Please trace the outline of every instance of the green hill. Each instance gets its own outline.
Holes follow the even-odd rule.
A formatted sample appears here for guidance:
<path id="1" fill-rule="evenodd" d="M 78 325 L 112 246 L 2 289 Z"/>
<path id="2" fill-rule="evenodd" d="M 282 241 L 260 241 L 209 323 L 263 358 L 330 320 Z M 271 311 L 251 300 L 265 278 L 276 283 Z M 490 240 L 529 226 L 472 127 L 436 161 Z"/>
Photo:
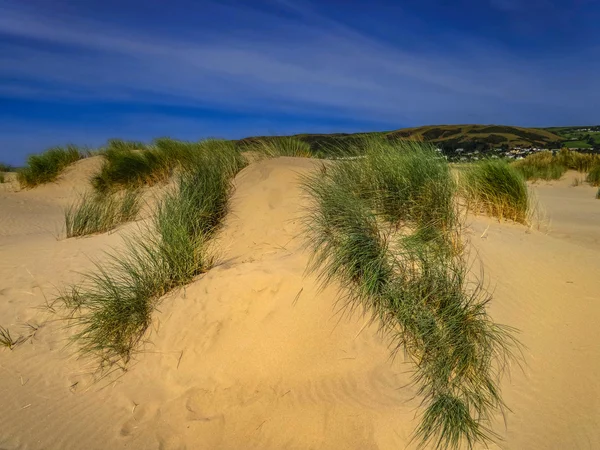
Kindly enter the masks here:
<path id="1" fill-rule="evenodd" d="M 563 146 L 570 148 L 578 148 L 582 149 L 587 148 L 600 148 L 600 126 L 591 126 L 586 126 L 556 127 L 546 128 L 545 130 L 558 135 L 563 139 Z"/>
<path id="2" fill-rule="evenodd" d="M 313 152 L 318 155 L 332 155 L 347 148 L 365 136 L 374 135 L 385 136 L 390 139 L 409 139 L 430 142 L 451 154 L 457 149 L 462 148 L 465 152 L 474 151 L 486 152 L 498 148 L 506 149 L 516 147 L 560 148 L 564 138 L 550 130 L 509 126 L 487 125 L 435 125 L 401 129 L 385 132 L 373 132 L 349 134 L 342 133 L 328 134 L 299 134 L 294 137 L 309 143 Z M 276 137 L 253 137 L 240 140 L 239 143 L 249 143 L 257 139 L 276 139 Z"/>

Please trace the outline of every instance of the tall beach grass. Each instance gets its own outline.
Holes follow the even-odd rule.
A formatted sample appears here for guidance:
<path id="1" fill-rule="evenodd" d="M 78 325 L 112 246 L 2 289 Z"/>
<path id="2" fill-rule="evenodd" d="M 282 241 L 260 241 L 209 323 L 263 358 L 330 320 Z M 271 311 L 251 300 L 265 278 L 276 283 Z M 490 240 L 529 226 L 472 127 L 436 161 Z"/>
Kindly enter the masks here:
<path id="1" fill-rule="evenodd" d="M 100 171 L 92 180 L 92 184 L 98 192 L 105 192 L 126 187 L 138 187 L 146 185 L 151 185 L 168 180 L 176 170 L 185 168 L 195 163 L 195 158 L 208 145 L 223 147 L 234 147 L 234 144 L 226 141 L 210 140 L 198 142 L 191 142 L 179 141 L 168 138 L 158 138 L 150 145 L 134 142 L 111 140 L 103 152 L 104 161 Z"/>
<path id="2" fill-rule="evenodd" d="M 586 182 L 590 183 L 593 186 L 600 186 L 600 162 L 598 162 L 598 164 L 592 167 L 588 173 L 586 178 Z"/>
<path id="3" fill-rule="evenodd" d="M 457 213 L 456 186 L 446 161 L 427 145 L 414 143 L 367 141 L 363 159 L 335 163 L 304 179 L 303 185 L 311 203 L 305 218 L 306 244 L 311 252 L 309 267 L 324 285 L 337 281 L 343 287 L 345 304 L 352 309 L 358 308 L 369 314 L 388 339 L 393 352 L 403 351 L 414 367 L 413 381 L 422 400 L 421 421 L 413 436 L 423 445 L 430 444 L 436 448 L 457 448 L 464 444 L 469 447 L 492 440 L 497 436 L 488 426 L 492 415 L 504 408 L 499 386 L 503 371 L 518 345 L 510 328 L 494 323 L 485 309 L 491 297 L 483 288 L 483 281 L 470 282 L 468 258 L 458 240 L 460 224 Z"/>
<path id="4" fill-rule="evenodd" d="M 566 149 L 561 149 L 558 153 L 554 154 L 549 151 L 544 151 L 532 154 L 521 160 L 514 162 L 513 166 L 522 173 L 527 180 L 556 180 L 561 178 L 567 170 L 575 170 L 581 172 L 587 172 L 591 170 L 596 166 L 600 165 L 600 155 L 590 154 L 585 154 Z"/>
<path id="5" fill-rule="evenodd" d="M 279 157 L 283 156 L 296 157 L 311 157 L 312 155 L 310 144 L 308 143 L 293 137 L 281 136 L 283 137 L 271 137 L 263 139 L 258 139 L 253 141 L 246 146 L 245 150 L 256 152 L 262 156 L 267 157 Z"/>
<path id="6" fill-rule="evenodd" d="M 244 159 L 234 147 L 218 141 L 204 142 L 193 163 L 189 162 L 185 171 L 179 172 L 177 184 L 161 201 L 150 224 L 136 235 L 126 239 L 124 250 L 110 253 L 106 263 L 98 263 L 96 269 L 86 274 L 82 283 L 63 290 L 59 299 L 67 310 L 67 315 L 78 331 L 74 339 L 82 354 L 99 358 L 101 370 L 116 365 L 124 368 L 143 338 L 151 321 L 152 313 L 166 293 L 193 280 L 194 277 L 208 270 L 213 262 L 209 242 L 225 214 L 233 176 L 245 165 Z"/>
<path id="7" fill-rule="evenodd" d="M 511 220 L 526 224 L 530 207 L 529 192 L 523 176 L 519 170 L 502 160 L 484 160 L 468 167 L 462 174 L 462 185 L 464 194 L 470 209 L 484 212 L 491 216 Z"/>
<path id="8" fill-rule="evenodd" d="M 126 191 L 103 194 L 92 192 L 85 193 L 74 203 L 65 209 L 64 213 L 67 238 L 76 237 L 105 232 L 113 229 L 120 224 L 134 220 L 138 214 L 141 206 L 139 190 L 131 189 L 124 190 Z"/>
<path id="9" fill-rule="evenodd" d="M 43 153 L 35 155 L 30 155 L 27 160 L 27 166 L 17 172 L 17 178 L 21 186 L 28 188 L 32 188 L 38 185 L 54 181 L 67 166 L 77 161 L 83 157 L 79 149 L 74 146 L 70 145 L 65 147 L 58 147 L 52 148 Z"/>

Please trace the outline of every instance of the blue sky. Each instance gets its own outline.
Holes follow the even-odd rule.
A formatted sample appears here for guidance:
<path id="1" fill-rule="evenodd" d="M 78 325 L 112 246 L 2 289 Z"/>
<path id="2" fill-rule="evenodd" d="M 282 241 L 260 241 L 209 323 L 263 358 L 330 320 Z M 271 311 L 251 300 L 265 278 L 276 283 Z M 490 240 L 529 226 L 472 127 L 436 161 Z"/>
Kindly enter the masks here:
<path id="1" fill-rule="evenodd" d="M 489 123 L 540 126 L 600 123 L 600 0 L 372 0 L 368 1 L 326 0 L 203 1 L 197 0 L 88 0 L 82 3 L 63 0 L 0 0 L 0 160 L 21 165 L 26 154 L 68 142 L 98 146 L 110 137 L 147 140 L 164 135 L 185 139 L 313 132 L 345 132 L 394 129 L 409 126 L 448 123 Z"/>

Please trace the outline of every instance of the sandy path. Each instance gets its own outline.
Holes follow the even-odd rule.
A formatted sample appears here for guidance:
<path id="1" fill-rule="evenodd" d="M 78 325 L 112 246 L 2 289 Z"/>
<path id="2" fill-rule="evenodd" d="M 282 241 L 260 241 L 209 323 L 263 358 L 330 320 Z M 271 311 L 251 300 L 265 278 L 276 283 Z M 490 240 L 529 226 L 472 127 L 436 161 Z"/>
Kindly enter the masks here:
<path id="1" fill-rule="evenodd" d="M 99 257 L 104 249 L 119 244 L 121 235 L 134 227 L 130 225 L 112 234 L 74 240 L 56 240 L 51 233 L 20 233 L 30 216 L 12 210 L 13 223 L 0 244 L 0 322 L 17 330 L 25 320 L 43 325 L 32 339 L 13 351 L 0 351 L 0 448 L 55 449 L 149 448 L 172 449 L 308 448 L 387 449 L 405 448 L 416 423 L 414 389 L 406 386 L 410 367 L 389 359 L 388 350 L 373 328 L 364 326 L 364 318 L 339 315 L 334 288 L 319 292 L 313 278 L 303 276 L 308 256 L 301 251 L 299 215 L 303 204 L 297 181 L 297 175 L 311 171 L 318 162 L 303 159 L 281 158 L 250 165 L 237 178 L 231 209 L 219 241 L 221 263 L 187 288 L 168 296 L 157 313 L 146 350 L 124 376 L 91 384 L 90 365 L 73 357 L 63 344 L 69 333 L 60 322 L 47 322 L 48 315 L 37 308 L 52 291 L 52 286 L 78 279 L 75 271 L 90 267 L 89 257 Z M 599 252 L 576 241 L 580 230 L 573 230 L 570 238 L 527 231 L 524 227 L 478 218 L 471 221 L 470 236 L 483 261 L 489 281 L 495 289 L 492 313 L 499 321 L 520 328 L 528 365 L 503 383 L 506 401 L 513 412 L 507 414 L 507 431 L 500 420 L 494 427 L 505 439 L 501 448 L 526 449 L 600 448 L 599 351 L 595 343 L 600 312 Z M 27 206 L 35 197 L 49 204 L 41 223 L 60 226 L 60 207 L 69 196 L 67 187 L 62 200 L 42 188 L 27 192 Z M 0 214 L 25 198 L 20 192 L 0 195 Z M 553 230 L 567 227 L 560 215 L 553 220 Z M 598 239 L 592 228 L 584 239 Z M 65 175 L 64 183 L 82 186 Z"/>

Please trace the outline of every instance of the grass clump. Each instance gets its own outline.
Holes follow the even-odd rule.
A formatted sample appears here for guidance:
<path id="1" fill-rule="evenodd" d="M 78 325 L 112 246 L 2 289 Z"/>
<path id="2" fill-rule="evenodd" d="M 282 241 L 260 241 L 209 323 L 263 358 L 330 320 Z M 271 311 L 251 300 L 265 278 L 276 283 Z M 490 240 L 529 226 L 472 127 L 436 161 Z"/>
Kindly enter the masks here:
<path id="1" fill-rule="evenodd" d="M 3 183 L 5 183 L 5 174 L 2 172 L 0 172 L 0 184 Z"/>
<path id="2" fill-rule="evenodd" d="M 255 151 L 266 157 L 280 157 L 284 156 L 293 157 L 303 157 L 310 158 L 312 155 L 310 144 L 294 137 L 272 137 L 258 140 L 248 145 L 248 150 Z"/>
<path id="3" fill-rule="evenodd" d="M 556 180 L 561 178 L 568 169 L 559 159 L 553 156 L 552 152 L 548 151 L 543 151 L 528 156 L 525 158 L 514 163 L 513 166 L 528 180 Z"/>
<path id="4" fill-rule="evenodd" d="M 586 154 L 570 150 L 563 148 L 555 157 L 559 163 L 568 169 L 575 170 L 581 172 L 588 172 L 595 165 L 600 163 L 600 155 L 592 154 Z"/>
<path id="5" fill-rule="evenodd" d="M 586 154 L 562 148 L 556 155 L 549 151 L 543 151 L 530 155 L 523 159 L 518 161 L 513 164 L 516 169 L 520 171 L 527 180 L 556 180 L 561 178 L 567 170 L 575 170 L 581 172 L 587 172 L 593 169 L 595 166 L 600 165 L 600 155 Z"/>
<path id="6" fill-rule="evenodd" d="M 588 173 L 586 178 L 586 182 L 590 183 L 593 186 L 600 186 L 600 163 L 598 163 L 598 164 L 592 167 Z"/>
<path id="7" fill-rule="evenodd" d="M 141 206 L 140 199 L 140 193 L 134 189 L 128 189 L 121 193 L 110 193 L 102 195 L 94 192 L 85 194 L 75 203 L 69 206 L 64 212 L 67 238 L 76 237 L 98 233 L 102 233 L 116 228 L 119 224 L 135 220 L 139 211 Z"/>
<path id="8" fill-rule="evenodd" d="M 14 171 L 14 169 L 11 165 L 0 162 L 0 172 L 10 172 Z"/>
<path id="9" fill-rule="evenodd" d="M 394 352 L 402 350 L 414 366 L 413 380 L 422 399 L 423 413 L 414 437 L 423 445 L 431 444 L 436 448 L 457 448 L 463 443 L 470 447 L 478 443 L 485 443 L 497 436 L 487 425 L 494 413 L 504 407 L 500 394 L 499 381 L 517 343 L 512 336 L 511 329 L 494 323 L 485 308 L 490 298 L 480 282 L 470 283 L 467 259 L 460 244 L 455 185 L 446 162 L 425 144 L 368 142 L 364 159 L 342 162 L 327 166 L 304 180 L 304 188 L 311 201 L 305 220 L 308 247 L 312 254 L 308 270 L 317 272 L 320 281 L 325 285 L 337 280 L 344 288 L 347 308 L 363 308 L 381 326 Z"/>
<path id="10" fill-rule="evenodd" d="M 501 160 L 486 160 L 474 164 L 463 173 L 462 180 L 463 189 L 467 202 L 471 208 L 483 211 L 491 216 L 513 220 L 522 223 L 526 223 L 529 207 L 529 196 L 527 186 L 524 178 L 516 168 Z"/>
<path id="11" fill-rule="evenodd" d="M 0 325 L 0 346 L 7 348 L 11 351 L 16 346 L 23 342 L 25 340 L 22 336 L 18 338 L 14 338 L 10 333 L 9 329 L 8 329 Z"/>
<path id="12" fill-rule="evenodd" d="M 196 156 L 194 164 L 190 164 L 180 173 L 177 185 L 161 201 L 149 226 L 140 235 L 127 239 L 124 251 L 110 255 L 107 264 L 97 264 L 97 269 L 86 275 L 82 284 L 71 287 L 63 292 L 60 299 L 66 308 L 74 326 L 78 327 L 79 331 L 74 338 L 83 354 L 99 357 L 101 369 L 117 364 L 123 367 L 130 359 L 133 352 L 142 339 L 151 321 L 152 313 L 159 303 L 161 297 L 173 289 L 189 282 L 197 275 L 209 270 L 213 261 L 208 245 L 210 240 L 225 214 L 233 176 L 244 166 L 244 159 L 234 148 L 219 141 L 206 141 Z"/>
<path id="13" fill-rule="evenodd" d="M 110 190 L 126 187 L 138 187 L 163 182 L 170 178 L 176 169 L 184 169 L 195 164 L 196 156 L 202 152 L 204 147 L 218 141 L 220 147 L 235 145 L 220 141 L 212 140 L 200 142 L 189 142 L 179 141 L 168 138 L 161 138 L 155 140 L 151 146 L 147 146 L 140 143 L 112 140 L 104 151 L 104 162 L 99 174 L 92 179 L 92 184 L 98 192 L 106 192 Z"/>
<path id="14" fill-rule="evenodd" d="M 447 161 L 437 153 L 433 146 L 412 141 L 389 141 L 384 139 L 370 138 L 364 141 L 365 158 L 353 164 L 365 171 L 368 195 L 375 201 L 374 207 L 389 221 L 399 225 L 413 225 L 420 228 L 434 226 L 441 229 L 447 229 L 453 226 L 455 220 L 454 201 L 455 184 Z"/>
<path id="15" fill-rule="evenodd" d="M 27 166 L 17 172 L 17 178 L 21 186 L 28 188 L 34 187 L 40 184 L 51 182 L 55 180 L 66 167 L 82 158 L 82 155 L 77 147 L 70 145 L 66 147 L 57 147 L 50 149 L 43 153 L 36 155 L 30 155 L 27 160 Z"/>

